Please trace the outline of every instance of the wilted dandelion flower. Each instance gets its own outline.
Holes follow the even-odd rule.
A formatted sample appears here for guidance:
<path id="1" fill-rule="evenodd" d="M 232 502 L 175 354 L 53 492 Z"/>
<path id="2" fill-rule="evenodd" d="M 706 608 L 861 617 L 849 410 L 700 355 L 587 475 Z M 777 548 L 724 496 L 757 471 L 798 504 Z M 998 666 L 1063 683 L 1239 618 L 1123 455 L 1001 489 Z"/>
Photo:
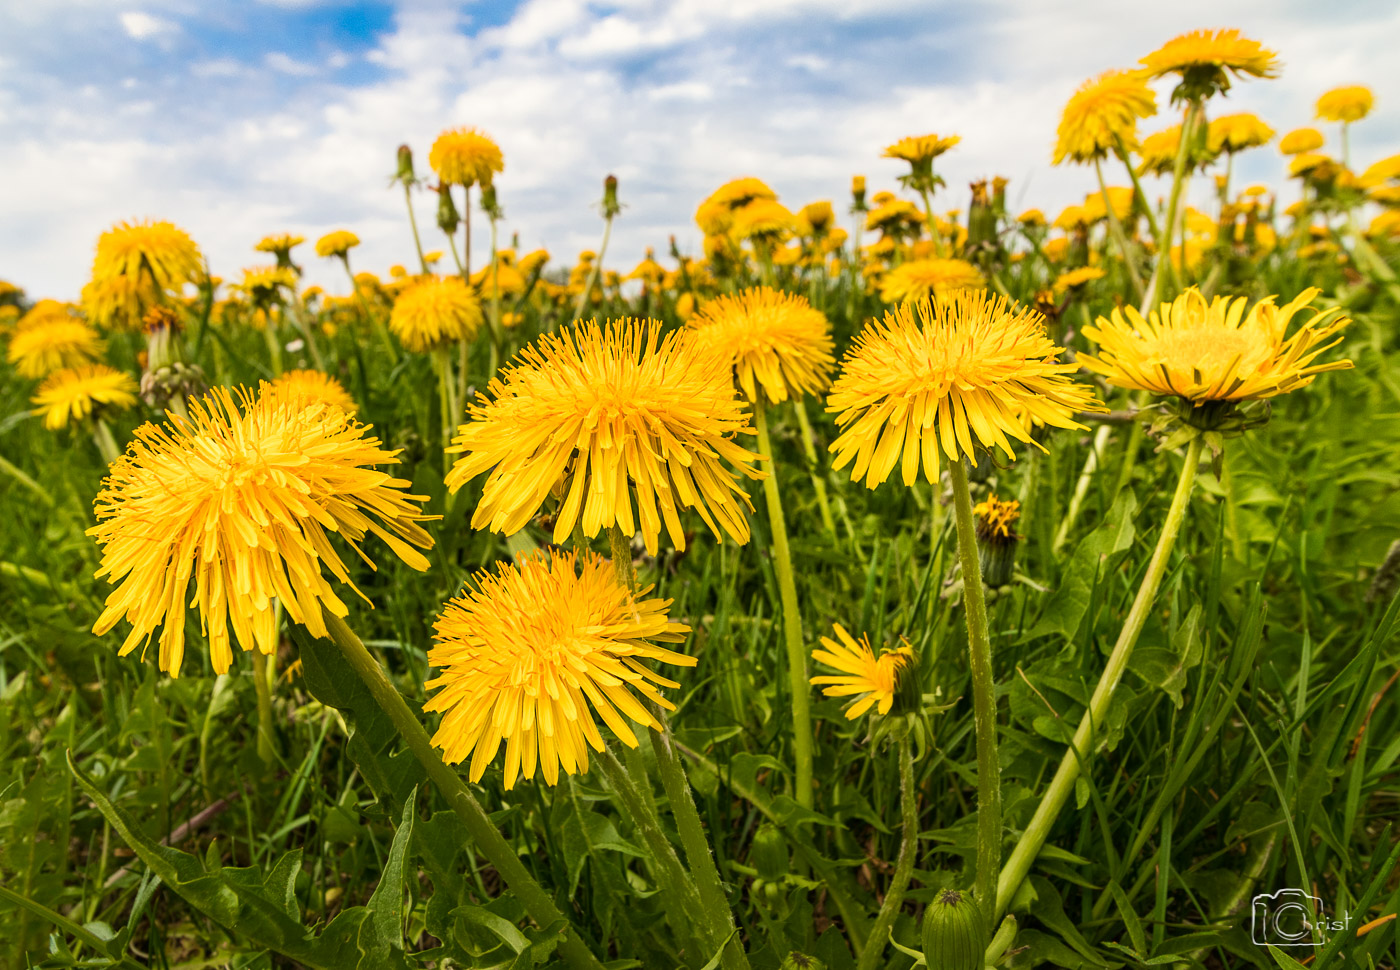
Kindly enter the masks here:
<path id="1" fill-rule="evenodd" d="M 839 671 L 839 675 L 821 675 L 810 678 L 811 685 L 823 686 L 823 693 L 830 697 L 855 696 L 855 700 L 846 711 L 846 718 L 855 720 L 875 706 L 880 715 L 888 714 L 894 703 L 900 674 L 912 657 L 912 651 L 907 645 L 894 650 L 882 651 L 877 657 L 865 635 L 857 641 L 839 624 L 832 624 L 839 642 L 827 637 L 820 638 L 823 649 L 812 650 L 813 659 Z"/>
<path id="2" fill-rule="evenodd" d="M 449 764 L 471 757 L 469 779 L 479 781 L 504 741 L 504 785 L 510 790 L 520 775 L 530 780 L 539 768 L 548 784 L 556 784 L 561 766 L 567 775 L 588 771 L 588 747 L 600 752 L 605 745 L 594 719 L 595 712 L 622 742 L 634 748 L 639 744 L 627 718 L 659 731 L 662 727 L 640 699 L 674 710 L 656 688 L 680 685 L 655 673 L 645 660 L 693 667 L 697 660 L 656 644 L 684 642 L 689 627 L 666 616 L 671 600 L 643 598 L 651 587 L 632 593 L 619 584 L 611 562 L 589 552 L 577 564 L 574 553 L 536 554 L 502 567 L 499 574 L 478 573 L 476 589 L 447 602 L 435 625 L 436 642 L 427 659 L 440 673 L 425 686 L 439 691 L 423 708 L 445 714 L 432 740 Z"/>
<path id="3" fill-rule="evenodd" d="M 97 331 L 80 319 L 56 317 L 45 322 L 17 330 L 11 339 L 7 354 L 8 361 L 14 365 L 20 376 L 33 379 L 43 377 L 54 371 L 97 361 L 102 352 L 102 343 Z"/>
<path id="4" fill-rule="evenodd" d="M 321 237 L 316 243 L 315 250 L 318 256 L 325 258 L 346 256 L 350 249 L 360 245 L 360 241 L 357 235 L 347 230 L 335 230 Z"/>
<path id="5" fill-rule="evenodd" d="M 1008 457 L 1015 458 L 1009 438 L 1034 443 L 1021 417 L 1022 412 L 1056 428 L 1083 428 L 1071 418 L 1075 412 L 1103 410 L 1088 388 L 1069 379 L 1076 365 L 1054 363 L 1059 350 L 1047 336 L 1041 315 L 981 290 L 963 290 L 944 298 L 898 306 L 858 335 L 829 394 L 827 411 L 837 413 L 837 426 L 846 429 L 829 447 L 836 457 L 833 467 L 839 470 L 854 461 L 852 480 L 864 479 L 871 489 L 885 480 L 898 462 L 905 485 L 915 482 L 921 457 L 925 475 L 931 483 L 939 479 L 940 451 L 951 461 L 976 458 L 976 447 L 1000 447 Z"/>
<path id="6" fill-rule="evenodd" d="M 830 326 L 824 314 L 812 307 L 805 297 L 764 287 L 757 287 L 708 301 L 686 322 L 691 342 L 694 347 L 721 354 L 732 366 L 741 389 L 750 402 L 757 402 L 760 387 L 767 402 L 780 402 L 826 389 L 835 364 Z"/>
<path id="7" fill-rule="evenodd" d="M 662 338 L 659 322 L 626 319 L 600 325 L 595 321 L 548 335 L 523 350 L 489 386 L 490 402 L 470 405 L 471 421 L 461 426 L 448 451 L 462 454 L 445 478 L 453 493 L 478 474 L 491 470 L 471 526 L 513 535 L 535 515 L 552 492 L 562 499 L 554 530 L 556 543 L 568 537 L 578 521 L 589 538 L 614 525 L 630 536 L 639 524 L 649 551 L 656 554 L 662 521 L 676 549 L 686 548 L 679 510 L 693 507 L 713 532 L 748 542 L 750 499 L 721 461 L 726 461 L 753 479 L 764 475 L 746 464 L 760 457 L 733 441 L 735 434 L 753 434 L 733 384 L 728 361 L 690 347 L 679 331 Z"/>
<path id="8" fill-rule="evenodd" d="M 1369 114 L 1374 104 L 1374 96 L 1368 87 L 1359 85 L 1337 87 L 1324 93 L 1316 102 L 1316 117 L 1321 120 L 1334 122 L 1349 123 L 1361 120 Z"/>
<path id="9" fill-rule="evenodd" d="M 432 144 L 429 155 L 429 164 L 444 184 L 470 187 L 476 184 L 487 185 L 492 183 L 494 174 L 503 171 L 503 155 L 498 145 L 485 133 L 474 127 L 460 127 L 442 132 Z"/>
<path id="10" fill-rule="evenodd" d="M 1153 78 L 1174 74 L 1183 79 L 1173 93 L 1173 100 L 1201 100 L 1215 93 L 1228 91 L 1232 77 L 1271 78 L 1277 76 L 1280 66 L 1276 54 L 1255 41 L 1242 36 L 1238 29 L 1197 30 L 1178 36 L 1140 61 Z"/>
<path id="11" fill-rule="evenodd" d="M 295 399 L 311 404 L 323 404 L 338 408 L 352 415 L 357 411 L 357 404 L 344 387 L 335 377 L 320 371 L 311 369 L 297 369 L 285 372 L 272 382 L 272 387 L 289 401 Z"/>
<path id="12" fill-rule="evenodd" d="M 459 276 L 426 278 L 406 288 L 395 300 L 389 322 L 389 328 L 410 351 L 426 352 L 456 341 L 474 338 L 484 320 L 478 298 Z"/>
<path id="13" fill-rule="evenodd" d="M 1209 122 L 1206 139 L 1208 149 L 1212 155 L 1224 152 L 1233 154 L 1251 148 L 1260 147 L 1268 143 L 1274 136 L 1274 130 L 1253 114 L 1247 112 L 1221 116 Z"/>
<path id="14" fill-rule="evenodd" d="M 1136 149 L 1136 124 L 1138 119 L 1153 116 L 1157 110 L 1154 92 L 1148 86 L 1142 71 L 1134 70 L 1110 70 L 1086 82 L 1071 97 L 1062 112 L 1052 164 L 1059 165 L 1067 160 L 1086 164 L 1105 157 L 1120 138 L 1126 150 Z"/>
<path id="15" fill-rule="evenodd" d="M 964 260 L 949 258 L 926 258 L 906 261 L 893 269 L 882 280 L 880 288 L 881 298 L 884 302 L 891 303 L 930 299 L 936 295 L 945 295 L 961 289 L 985 287 L 985 280 L 977 268 Z"/>
<path id="16" fill-rule="evenodd" d="M 1294 316 L 1320 294 L 1317 288 L 1306 289 L 1284 307 L 1276 307 L 1272 296 L 1258 302 L 1246 312 L 1247 299 L 1218 296 L 1209 302 L 1194 287 L 1150 313 L 1146 320 L 1132 307 L 1115 308 L 1110 318 L 1100 317 L 1095 326 L 1084 327 L 1085 335 L 1099 344 L 1098 355 L 1080 354 L 1081 364 L 1117 386 L 1182 398 L 1196 407 L 1211 401 L 1241 401 L 1274 397 L 1310 383 L 1318 373 L 1353 367 L 1349 360 L 1315 364 L 1316 357 L 1340 341 L 1339 331 L 1350 322 L 1338 307 L 1314 313 L 1291 337 L 1285 334 Z"/>
<path id="17" fill-rule="evenodd" d="M 47 376 L 30 402 L 38 406 L 32 411 L 36 415 L 43 415 L 46 429 L 57 430 L 67 426 L 70 421 L 82 421 L 101 409 L 121 410 L 134 406 L 139 388 L 135 380 L 125 373 L 100 363 L 59 370 Z"/>
<path id="18" fill-rule="evenodd" d="M 98 524 L 87 531 L 102 547 L 102 564 L 96 575 L 116 585 L 93 629 L 100 636 L 124 618 L 133 625 L 119 652 L 127 655 L 160 627 L 159 667 L 178 677 L 184 652 L 186 604 L 198 606 L 215 672 L 225 673 L 231 664 L 230 623 L 242 648 L 270 654 L 277 644 L 274 596 L 292 619 L 320 637 L 328 636 L 322 610 L 344 617 L 348 611 L 322 573 L 323 568 L 354 589 L 345 566 L 328 539 L 335 532 L 364 559 L 359 543 L 373 532 L 413 569 L 426 570 L 429 561 L 413 547 L 431 548 L 433 541 L 418 523 L 427 519 L 416 504 L 425 498 L 405 493 L 409 483 L 376 468 L 397 460 L 342 409 L 307 402 L 264 385 L 260 393 L 216 387 L 206 398 L 189 401 L 189 419 L 172 414 L 167 425 L 143 425 L 126 454 L 114 462 L 94 505 Z"/>

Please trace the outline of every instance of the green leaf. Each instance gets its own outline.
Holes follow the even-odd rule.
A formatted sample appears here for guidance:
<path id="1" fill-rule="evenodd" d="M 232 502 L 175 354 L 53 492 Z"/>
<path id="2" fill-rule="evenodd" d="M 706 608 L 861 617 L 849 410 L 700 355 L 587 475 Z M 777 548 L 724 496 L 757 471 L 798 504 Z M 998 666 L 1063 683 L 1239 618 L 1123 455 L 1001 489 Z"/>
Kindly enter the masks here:
<path id="1" fill-rule="evenodd" d="M 1182 692 L 1187 682 L 1187 672 L 1200 663 L 1202 652 L 1201 640 L 1202 606 L 1199 602 L 1193 606 L 1176 631 L 1171 648 L 1140 646 L 1135 650 L 1127 668 L 1150 686 L 1156 687 L 1167 693 L 1178 710 L 1184 705 Z"/>
<path id="2" fill-rule="evenodd" d="M 1081 541 L 1065 570 L 1059 588 L 1055 591 L 1036 625 L 1025 639 L 1029 640 L 1042 636 L 1059 634 L 1069 641 L 1073 641 L 1088 609 L 1098 577 L 1113 567 L 1115 558 L 1130 548 L 1136 535 L 1133 521 L 1137 508 L 1137 501 L 1131 490 L 1125 489 L 1097 528 Z"/>
<path id="3" fill-rule="evenodd" d="M 1268 951 L 1278 965 L 1283 970 L 1308 970 L 1305 966 L 1282 951 L 1275 946 L 1269 944 Z"/>
<path id="4" fill-rule="evenodd" d="M 398 750 L 401 740 L 389 717 L 375 701 L 368 689 L 343 660 L 333 641 L 313 637 L 301 624 L 292 624 L 292 632 L 299 645 L 306 685 L 314 697 L 341 712 L 350 728 L 346 749 L 377 797 L 394 814 L 400 814 L 405 799 L 416 786 L 426 781 L 426 772 L 407 749 Z"/>
<path id="5" fill-rule="evenodd" d="M 400 823 L 396 831 L 379 883 L 372 894 L 367 906 L 375 925 L 378 938 L 381 944 L 402 950 L 405 858 L 412 836 L 415 820 L 416 788 L 404 802 Z"/>

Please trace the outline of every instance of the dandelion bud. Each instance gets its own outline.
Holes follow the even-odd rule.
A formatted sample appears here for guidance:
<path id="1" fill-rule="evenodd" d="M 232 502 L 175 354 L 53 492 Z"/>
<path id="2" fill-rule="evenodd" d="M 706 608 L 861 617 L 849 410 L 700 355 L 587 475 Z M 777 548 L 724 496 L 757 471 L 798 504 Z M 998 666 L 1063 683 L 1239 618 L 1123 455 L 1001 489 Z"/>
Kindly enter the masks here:
<path id="1" fill-rule="evenodd" d="M 454 236 L 460 224 L 460 217 L 452 198 L 449 185 L 444 183 L 438 187 L 439 199 L 437 218 L 438 227 L 449 236 Z"/>
<path id="2" fill-rule="evenodd" d="M 1001 176 L 995 176 L 992 180 L 992 205 L 995 211 L 999 213 L 1005 213 L 1005 197 L 1006 187 L 1009 180 Z"/>
<path id="3" fill-rule="evenodd" d="M 621 207 L 617 197 L 617 177 L 610 174 L 605 179 L 604 185 L 603 212 L 605 218 L 611 218 L 619 214 Z"/>
<path id="4" fill-rule="evenodd" d="M 789 853 L 786 840 L 778 828 L 770 823 L 764 823 L 756 831 L 753 840 L 750 859 L 761 880 L 770 883 L 781 880 L 788 874 L 789 864 Z"/>
<path id="5" fill-rule="evenodd" d="M 821 960 L 794 951 L 789 953 L 780 966 L 780 970 L 826 970 L 826 965 Z"/>
<path id="6" fill-rule="evenodd" d="M 401 144 L 397 151 L 397 171 L 394 179 L 408 185 L 414 184 L 417 180 L 414 168 L 412 150 L 407 144 Z"/>
<path id="7" fill-rule="evenodd" d="M 925 910 L 922 932 L 925 958 L 929 967 L 941 970 L 981 970 L 989 935 L 981 910 L 971 893 L 945 889 Z"/>
<path id="8" fill-rule="evenodd" d="M 481 209 L 490 219 L 497 220 L 503 218 L 504 214 L 497 200 L 496 190 L 493 183 L 488 182 L 481 185 Z"/>
<path id="9" fill-rule="evenodd" d="M 1017 544 L 1021 537 L 1014 532 L 1012 527 L 1020 515 L 1019 501 L 1002 502 L 992 493 L 986 501 L 978 504 L 974 510 L 977 520 L 976 530 L 982 573 L 985 584 L 993 589 L 1005 586 L 1011 581 L 1014 571 Z"/>
<path id="10" fill-rule="evenodd" d="M 866 200 L 866 178 L 862 175 L 855 175 L 852 180 L 852 193 L 853 199 L 852 212 L 862 212 L 867 211 Z"/>

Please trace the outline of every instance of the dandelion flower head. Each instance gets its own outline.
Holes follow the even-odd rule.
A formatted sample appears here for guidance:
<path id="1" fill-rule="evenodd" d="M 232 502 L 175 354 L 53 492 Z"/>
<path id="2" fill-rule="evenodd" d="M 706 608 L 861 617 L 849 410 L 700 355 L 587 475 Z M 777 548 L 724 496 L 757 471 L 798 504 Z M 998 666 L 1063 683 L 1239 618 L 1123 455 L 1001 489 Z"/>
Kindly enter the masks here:
<path id="1" fill-rule="evenodd" d="M 469 777 L 478 782 L 504 742 L 504 785 L 510 790 L 520 775 L 531 780 L 539 769 L 549 784 L 556 784 L 561 767 L 567 775 L 588 771 L 588 748 L 602 752 L 604 744 L 594 714 L 624 743 L 635 748 L 639 742 L 627 718 L 659 731 L 661 726 L 641 700 L 675 709 L 656 688 L 680 686 L 652 670 L 647 661 L 694 667 L 697 660 L 657 644 L 683 642 L 690 628 L 666 616 L 671 600 L 645 598 L 649 588 L 633 594 L 619 584 L 611 562 L 589 552 L 579 559 L 572 553 L 529 555 L 495 573 L 478 573 L 474 589 L 447 602 L 436 623 L 436 642 L 427 659 L 439 674 L 425 686 L 437 692 L 423 708 L 444 713 L 433 740 L 449 764 L 470 758 Z"/>
<path id="2" fill-rule="evenodd" d="M 824 314 L 812 307 L 805 297 L 764 287 L 756 287 L 706 302 L 687 322 L 692 346 L 725 355 L 733 366 L 738 383 L 748 401 L 757 403 L 760 388 L 766 401 L 775 403 L 824 390 L 830 384 L 830 375 L 835 366 L 830 325 Z"/>
<path id="3" fill-rule="evenodd" d="M 468 285 L 458 276 L 424 278 L 408 287 L 396 298 L 389 320 L 389 328 L 410 351 L 424 352 L 464 339 L 471 340 L 480 329 L 484 319 L 479 300 Z"/>
<path id="4" fill-rule="evenodd" d="M 7 359 L 22 377 L 34 379 L 43 377 L 57 370 L 94 362 L 101 356 L 103 345 L 97 331 L 82 320 L 70 316 L 62 317 L 56 316 L 39 323 L 18 329 L 12 337 L 7 352 Z"/>
<path id="5" fill-rule="evenodd" d="M 880 715 L 888 714 L 894 703 L 900 672 L 908 665 L 913 651 L 907 646 L 875 654 L 866 635 L 856 640 L 839 624 L 832 624 L 838 640 L 823 636 L 819 639 L 823 648 L 812 651 L 813 659 L 838 671 L 838 675 L 821 675 L 810 678 L 811 685 L 823 686 L 823 693 L 830 697 L 856 697 L 846 711 L 846 718 L 855 720 L 875 706 Z"/>
<path id="6" fill-rule="evenodd" d="M 1052 164 L 1059 165 L 1066 161 L 1086 164 L 1105 157 L 1121 141 L 1126 150 L 1136 149 L 1136 125 L 1138 119 L 1153 116 L 1157 110 L 1155 96 L 1140 70 L 1110 70 L 1086 82 L 1071 97 L 1061 114 Z"/>
<path id="7" fill-rule="evenodd" d="M 1359 85 L 1337 87 L 1324 93 L 1316 102 L 1316 115 L 1318 119 L 1326 121 L 1348 123 L 1359 121 L 1368 115 L 1374 106 L 1374 96 L 1369 88 Z"/>
<path id="8" fill-rule="evenodd" d="M 315 245 L 315 250 L 318 256 L 325 258 L 346 256 L 350 249 L 360 245 L 360 241 L 357 235 L 347 230 L 335 230 L 321 237 Z"/>
<path id="9" fill-rule="evenodd" d="M 985 287 L 985 281 L 980 271 L 970 263 L 958 258 L 933 258 L 906 260 L 886 274 L 880 285 L 881 298 L 884 302 L 891 303 L 925 300 L 964 289 Z"/>
<path id="10" fill-rule="evenodd" d="M 322 572 L 356 589 L 329 536 L 336 534 L 367 562 L 360 542 L 371 532 L 412 568 L 424 571 L 430 563 L 415 547 L 430 548 L 434 542 L 418 523 L 430 518 L 418 509 L 425 497 L 405 493 L 410 483 L 377 468 L 398 460 L 343 410 L 285 394 L 264 383 L 259 393 L 215 387 L 205 398 L 189 401 L 189 418 L 172 414 L 164 427 L 148 422 L 113 466 L 94 504 L 98 524 L 87 531 L 103 549 L 98 575 L 115 585 L 93 630 L 102 636 L 124 618 L 132 627 L 119 652 L 124 656 L 150 639 L 159 626 L 159 667 L 178 677 L 184 653 L 186 604 L 197 606 L 215 672 L 226 673 L 232 661 L 229 625 L 243 649 L 270 654 L 277 645 L 275 598 L 293 622 L 304 624 L 315 636 L 328 636 L 322 610 L 344 617 L 348 610 Z"/>
<path id="11" fill-rule="evenodd" d="M 99 363 L 58 370 L 49 375 L 39 387 L 31 402 L 37 406 L 32 413 L 44 416 L 45 427 L 51 430 L 63 429 L 71 422 L 83 421 L 100 409 L 120 410 L 135 406 L 138 385 L 129 375 L 104 364 Z"/>
<path id="12" fill-rule="evenodd" d="M 488 185 L 492 183 L 494 175 L 503 171 L 504 163 L 501 148 L 487 135 L 475 127 L 458 127 L 441 133 L 430 148 L 429 164 L 444 184 L 470 187 L 475 184 Z"/>

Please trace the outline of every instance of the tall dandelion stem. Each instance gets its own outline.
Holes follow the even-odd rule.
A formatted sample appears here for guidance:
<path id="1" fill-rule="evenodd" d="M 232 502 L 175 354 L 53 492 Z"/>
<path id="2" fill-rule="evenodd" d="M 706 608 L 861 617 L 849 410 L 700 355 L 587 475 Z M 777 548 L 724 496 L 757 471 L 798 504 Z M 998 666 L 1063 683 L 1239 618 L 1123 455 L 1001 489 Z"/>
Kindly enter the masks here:
<path id="1" fill-rule="evenodd" d="M 92 431 L 94 441 L 105 463 L 109 465 L 120 456 L 121 450 L 114 438 L 111 428 L 105 419 L 100 416 L 95 416 Z"/>
<path id="2" fill-rule="evenodd" d="M 1193 99 L 1189 102 L 1182 126 L 1173 172 L 1173 179 L 1164 220 L 1161 225 L 1161 231 L 1158 242 L 1156 283 L 1148 306 L 1155 304 L 1160 296 L 1164 269 L 1176 276 L 1171 259 L 1171 247 L 1173 242 L 1183 190 L 1187 181 L 1188 158 L 1196 126 L 1202 112 L 1201 101 Z"/>
<path id="3" fill-rule="evenodd" d="M 500 874 L 534 921 L 543 927 L 566 920 L 550 897 L 524 867 L 515 851 L 492 822 L 458 773 L 442 761 L 423 726 L 360 639 L 340 617 L 326 611 L 325 622 L 331 638 L 349 665 L 365 685 L 459 818 L 464 822 L 475 846 Z M 569 965 L 577 970 L 601 970 L 601 965 L 576 933 L 571 931 L 560 942 L 559 947 Z"/>
<path id="4" fill-rule="evenodd" d="M 276 752 L 273 736 L 273 717 L 270 680 L 271 680 L 273 655 L 263 656 L 259 654 L 253 658 L 252 667 L 257 709 L 257 735 L 256 748 L 259 759 L 266 765 L 272 765 L 276 759 Z"/>
<path id="5" fill-rule="evenodd" d="M 879 912 L 870 932 L 869 941 L 860 954 L 857 970 L 874 970 L 881 965 L 885 941 L 901 908 L 912 875 L 917 854 L 918 834 L 918 819 L 917 792 L 914 779 L 912 749 L 907 734 L 898 741 L 898 750 L 902 828 L 901 841 L 894 872 Z"/>
<path id="6" fill-rule="evenodd" d="M 997 884 L 995 916 L 998 920 L 1006 910 L 1044 843 L 1060 811 L 1073 791 L 1083 763 L 1091 756 L 1095 725 L 1103 723 L 1113 694 L 1122 677 L 1163 578 L 1194 484 L 1202 447 L 1202 439 L 1198 435 L 1188 446 L 1174 495 L 1146 573 L 1077 731 L 1033 817 L 1011 854 Z"/>
<path id="7" fill-rule="evenodd" d="M 1110 232 L 1119 251 L 1137 299 L 1141 299 L 1144 289 L 1140 274 L 1130 252 L 1127 237 L 1114 209 L 1103 173 L 1101 160 L 1096 156 L 1094 160 L 1094 166 L 1101 195 L 1103 199 Z"/>
<path id="8" fill-rule="evenodd" d="M 770 469 L 763 482 L 773 540 L 773 559 L 782 604 L 793 719 L 794 752 L 796 763 L 796 799 L 802 807 L 811 808 L 813 804 L 813 751 L 808 678 L 799 607 L 784 515 L 776 474 L 776 466 L 768 428 L 765 403 L 760 395 L 754 406 L 754 417 L 760 453 L 770 458 Z"/>
<path id="9" fill-rule="evenodd" d="M 592 264 L 584 287 L 578 298 L 570 323 L 575 323 L 583 316 L 587 301 L 598 278 L 608 246 L 614 215 L 611 211 L 605 215 L 605 226 L 597 258 Z"/>
<path id="10" fill-rule="evenodd" d="M 404 180 L 403 185 L 406 204 L 416 252 L 420 261 L 421 272 L 426 275 L 429 271 L 428 265 L 424 255 L 410 191 L 410 184 L 409 180 Z"/>
<path id="11" fill-rule="evenodd" d="M 990 640 L 977 541 L 965 460 L 961 458 L 948 464 L 953 491 L 969 649 L 978 771 L 978 836 L 975 887 L 978 900 L 988 901 L 997 885 L 1001 843 L 1001 801 L 997 737 L 995 693 Z"/>

